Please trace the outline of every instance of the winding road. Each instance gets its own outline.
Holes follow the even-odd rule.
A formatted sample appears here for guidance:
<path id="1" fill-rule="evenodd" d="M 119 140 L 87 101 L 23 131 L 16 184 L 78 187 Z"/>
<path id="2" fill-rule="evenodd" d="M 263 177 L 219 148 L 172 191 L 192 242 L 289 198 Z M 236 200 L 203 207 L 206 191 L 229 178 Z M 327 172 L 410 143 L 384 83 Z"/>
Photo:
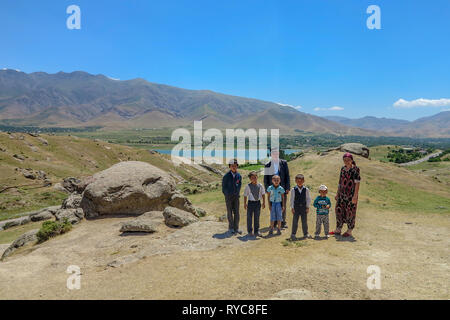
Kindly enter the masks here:
<path id="1" fill-rule="evenodd" d="M 399 164 L 399 166 L 409 166 L 421 163 L 422 162 L 429 160 L 431 158 L 437 157 L 443 153 L 442 151 L 434 153 L 433 153 L 426 156 L 420 159 L 405 163 Z"/>

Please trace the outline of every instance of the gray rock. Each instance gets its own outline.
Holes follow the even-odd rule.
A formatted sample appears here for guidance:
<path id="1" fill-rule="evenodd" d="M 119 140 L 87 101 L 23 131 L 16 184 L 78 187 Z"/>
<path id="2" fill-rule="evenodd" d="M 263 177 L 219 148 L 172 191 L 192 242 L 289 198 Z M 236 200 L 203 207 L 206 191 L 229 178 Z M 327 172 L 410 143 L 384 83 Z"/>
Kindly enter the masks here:
<path id="1" fill-rule="evenodd" d="M 44 145 L 48 145 L 49 144 L 47 140 L 41 137 L 37 137 L 38 140 Z"/>
<path id="2" fill-rule="evenodd" d="M 58 206 L 52 206 L 30 214 L 30 217 L 31 221 L 35 222 L 38 221 L 42 221 L 46 220 L 53 219 L 57 211 L 60 207 Z"/>
<path id="3" fill-rule="evenodd" d="M 53 185 L 53 189 L 57 190 L 57 191 L 69 193 L 69 191 L 62 186 L 62 183 L 58 183 L 60 182 L 56 183 Z"/>
<path id="4" fill-rule="evenodd" d="M 22 235 L 13 242 L 3 253 L 1 260 L 5 259 L 8 256 L 21 247 L 22 247 L 29 243 L 32 243 L 37 241 L 37 237 L 36 235 L 39 230 L 40 229 L 34 229 Z"/>
<path id="5" fill-rule="evenodd" d="M 25 159 L 26 158 L 22 155 L 18 154 L 14 154 L 13 157 L 21 161 L 24 161 Z"/>
<path id="6" fill-rule="evenodd" d="M 218 175 L 223 175 L 224 173 L 225 172 L 219 169 L 217 169 L 209 165 L 204 164 L 200 164 L 200 166 L 208 170 L 209 171 Z"/>
<path id="7" fill-rule="evenodd" d="M 166 207 L 163 212 L 163 213 L 165 220 L 166 225 L 170 226 L 179 227 L 183 227 L 188 225 L 192 223 L 198 222 L 198 218 L 195 217 L 192 213 L 172 207 Z"/>
<path id="8" fill-rule="evenodd" d="M 135 215 L 139 215 L 152 210 L 163 210 L 168 204 L 175 190 L 175 182 L 167 173 L 156 167 L 144 162 L 132 161 L 118 163 L 111 167 L 94 175 L 93 180 L 84 190 L 81 205 L 87 217 L 91 218 L 101 215 L 130 214 Z"/>
<path id="9" fill-rule="evenodd" d="M 362 156 L 366 158 L 368 158 L 370 153 L 368 148 L 364 145 L 359 143 L 348 143 L 341 145 L 339 148 L 340 151 L 345 152 L 349 152 L 353 154 Z"/>
<path id="10" fill-rule="evenodd" d="M 62 221 L 67 218 L 68 220 L 71 224 L 75 224 L 81 221 L 84 217 L 84 213 L 82 209 L 78 208 L 79 209 L 58 209 L 56 213 L 55 212 L 55 217 L 57 221 Z"/>
<path id="11" fill-rule="evenodd" d="M 139 216 L 139 218 L 151 220 L 155 222 L 164 222 L 164 216 L 162 211 L 149 211 L 151 212 L 147 212 Z"/>
<path id="12" fill-rule="evenodd" d="M 276 293 L 271 299 L 272 300 L 309 300 L 313 299 L 312 295 L 310 291 L 305 289 L 286 289 Z"/>
<path id="13" fill-rule="evenodd" d="M 190 201 L 190 200 L 185 197 L 182 193 L 176 192 L 172 195 L 172 196 L 169 202 L 169 206 L 177 208 L 182 210 L 187 211 L 195 215 L 198 214 L 196 210 Z"/>
<path id="14" fill-rule="evenodd" d="M 5 230 L 13 227 L 23 225 L 29 223 L 31 220 L 29 216 L 28 215 L 17 218 L 8 220 L 2 224 L 2 228 Z"/>
<path id="15" fill-rule="evenodd" d="M 25 178 L 35 180 L 37 178 L 35 174 L 31 171 L 25 170 L 22 172 Z"/>
<path id="16" fill-rule="evenodd" d="M 81 180 L 74 177 L 67 177 L 69 178 L 64 178 L 62 183 L 61 184 L 64 189 L 71 193 L 76 192 L 80 193 L 83 192 L 83 183 Z"/>
<path id="17" fill-rule="evenodd" d="M 38 171 L 37 172 L 37 176 L 39 179 L 44 180 L 47 178 L 47 175 L 44 171 L 40 170 Z"/>
<path id="18" fill-rule="evenodd" d="M 202 217 L 206 216 L 207 213 L 206 212 L 203 208 L 197 207 L 195 207 L 196 213 L 195 215 L 198 217 Z"/>
<path id="19" fill-rule="evenodd" d="M 121 227 L 120 232 L 144 232 L 151 233 L 156 232 L 157 228 L 157 225 L 153 220 L 149 219 L 138 218 L 131 221 L 125 222 L 123 223 Z"/>
<path id="20" fill-rule="evenodd" d="M 69 197 L 64 200 L 62 204 L 61 208 L 66 209 L 74 209 L 79 208 L 81 207 L 81 203 L 82 195 L 75 192 L 71 194 L 70 193 Z"/>

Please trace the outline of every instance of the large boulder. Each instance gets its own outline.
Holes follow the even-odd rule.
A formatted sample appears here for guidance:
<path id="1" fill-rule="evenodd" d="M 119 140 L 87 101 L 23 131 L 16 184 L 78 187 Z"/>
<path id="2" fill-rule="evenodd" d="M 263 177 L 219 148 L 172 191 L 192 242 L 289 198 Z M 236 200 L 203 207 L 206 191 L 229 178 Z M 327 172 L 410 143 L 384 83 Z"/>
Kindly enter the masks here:
<path id="1" fill-rule="evenodd" d="M 91 183 L 84 189 L 81 205 L 85 213 L 88 218 L 96 217 L 102 215 L 111 215 L 124 214 L 139 215 L 152 210 L 162 211 L 169 203 L 175 191 L 175 182 L 167 173 L 156 167 L 144 162 L 131 161 L 117 163 L 109 168 L 94 175 Z"/>
<path id="2" fill-rule="evenodd" d="M 188 225 L 192 223 L 198 222 L 198 218 L 195 217 L 192 213 L 172 207 L 166 207 L 163 212 L 164 217 L 166 225 L 174 227 L 183 227 Z"/>
<path id="3" fill-rule="evenodd" d="M 358 143 L 348 143 L 341 145 L 339 148 L 339 150 L 343 152 L 347 152 L 367 158 L 369 157 L 369 149 L 365 145 Z"/>
<path id="4" fill-rule="evenodd" d="M 29 243 L 33 243 L 37 241 L 37 233 L 40 229 L 34 229 L 30 231 L 29 231 L 18 238 L 4 251 L 0 260 L 2 260 L 13 253 L 13 252 Z"/>

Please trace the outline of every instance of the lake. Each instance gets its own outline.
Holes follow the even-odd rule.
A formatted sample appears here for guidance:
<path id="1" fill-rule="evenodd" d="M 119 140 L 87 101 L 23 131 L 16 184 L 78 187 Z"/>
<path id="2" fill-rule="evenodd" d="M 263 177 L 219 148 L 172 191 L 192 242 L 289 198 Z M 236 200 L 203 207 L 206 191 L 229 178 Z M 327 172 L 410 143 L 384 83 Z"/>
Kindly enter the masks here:
<path id="1" fill-rule="evenodd" d="M 258 157 L 258 149 L 234 149 L 234 157 L 240 160 L 244 160 L 243 159 L 242 155 L 245 154 L 245 160 L 249 161 L 253 160 L 258 160 L 262 161 L 263 160 L 268 159 L 268 156 L 264 157 Z M 215 157 L 217 151 L 224 159 L 226 155 L 225 150 L 214 150 L 210 153 L 212 157 Z M 171 149 L 150 149 L 156 151 L 162 154 L 166 154 L 171 155 L 172 151 Z M 297 149 L 282 149 L 286 154 L 290 154 L 301 151 Z M 191 150 L 189 158 L 198 157 L 202 156 L 202 153 L 197 153 L 196 152 L 194 156 L 194 150 Z M 176 155 L 182 157 L 188 156 L 183 152 L 181 152 Z M 263 154 L 267 155 L 269 154 L 269 150 L 263 150 Z M 239 158 L 238 156 L 239 153 Z"/>

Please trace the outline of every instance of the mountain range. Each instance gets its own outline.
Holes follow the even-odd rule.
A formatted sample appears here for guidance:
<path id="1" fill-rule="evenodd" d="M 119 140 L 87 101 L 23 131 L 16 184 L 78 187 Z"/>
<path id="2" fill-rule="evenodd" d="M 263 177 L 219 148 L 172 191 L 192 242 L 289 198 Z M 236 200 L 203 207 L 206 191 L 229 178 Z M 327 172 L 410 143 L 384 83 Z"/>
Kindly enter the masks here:
<path id="1" fill-rule="evenodd" d="M 441 136 L 450 136 L 448 113 L 442 117 L 438 115 L 422 122 L 420 128 L 406 121 L 387 119 L 370 118 L 360 122 L 342 118 L 323 118 L 299 111 L 291 107 L 261 100 L 228 95 L 207 90 L 189 90 L 161 84 L 152 83 L 140 78 L 122 81 L 109 78 L 103 75 L 94 75 L 81 71 L 69 73 L 61 72 L 50 74 L 43 72 L 26 73 L 10 69 L 0 70 L 0 124 L 20 126 L 30 125 L 45 127 L 71 127 L 102 126 L 110 129 L 179 127 L 184 126 L 192 126 L 194 120 L 203 120 L 203 127 L 230 128 L 279 128 L 281 133 L 292 133 L 301 131 L 327 133 L 342 135 L 363 135 L 368 136 L 385 135 L 387 122 L 392 121 L 389 134 L 394 135 Z"/>
<path id="2" fill-rule="evenodd" d="M 326 116 L 325 118 L 329 120 L 343 124 L 343 125 L 382 132 L 386 135 L 417 137 L 450 137 L 450 111 L 443 111 L 432 116 L 427 117 L 423 117 L 413 121 L 401 120 L 402 119 L 380 118 L 369 116 L 353 119 L 337 116 Z"/>

